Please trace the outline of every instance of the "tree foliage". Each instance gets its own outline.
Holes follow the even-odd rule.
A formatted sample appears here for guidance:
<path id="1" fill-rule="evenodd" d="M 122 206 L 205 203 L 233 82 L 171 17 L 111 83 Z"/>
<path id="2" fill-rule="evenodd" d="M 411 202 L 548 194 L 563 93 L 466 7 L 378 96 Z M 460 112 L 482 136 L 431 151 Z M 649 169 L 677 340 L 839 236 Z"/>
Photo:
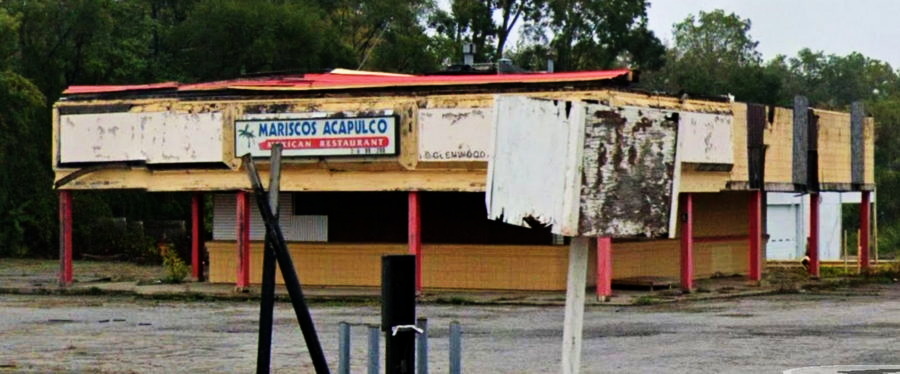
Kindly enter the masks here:
<path id="1" fill-rule="evenodd" d="M 478 62 L 492 62 L 507 56 L 526 69 L 541 71 L 552 58 L 558 71 L 630 67 L 644 70 L 642 85 L 646 89 L 693 95 L 733 95 L 741 101 L 789 105 L 794 94 L 806 94 L 817 107 L 845 109 L 850 102 L 864 99 L 877 122 L 876 176 L 881 189 L 900 188 L 900 120 L 900 81 L 895 70 L 887 64 L 856 53 L 840 56 L 804 49 L 795 56 L 779 56 L 764 62 L 750 33 L 751 21 L 722 11 L 702 12 L 674 25 L 674 41 L 667 49 L 647 27 L 647 0 L 449 0 L 449 9 L 440 9 L 434 0 L 28 0 L 0 2 L 0 193 L 0 244 L 0 255 L 21 254 L 53 255 L 56 251 L 56 201 L 50 164 L 51 106 L 68 85 L 139 83 L 169 80 L 198 81 L 281 73 L 319 72 L 335 67 L 425 74 L 441 69 L 440 62 L 459 63 L 462 43 L 475 43 Z M 172 194 L 107 191 L 101 194 L 78 193 L 76 202 L 80 247 L 89 246 L 90 232 L 105 232 L 97 223 L 114 216 L 135 219 L 187 218 L 187 196 Z M 900 244 L 900 200 L 883 193 L 879 198 L 881 225 L 895 247 Z M 134 247 L 139 251 L 146 238 L 136 238 Z"/>

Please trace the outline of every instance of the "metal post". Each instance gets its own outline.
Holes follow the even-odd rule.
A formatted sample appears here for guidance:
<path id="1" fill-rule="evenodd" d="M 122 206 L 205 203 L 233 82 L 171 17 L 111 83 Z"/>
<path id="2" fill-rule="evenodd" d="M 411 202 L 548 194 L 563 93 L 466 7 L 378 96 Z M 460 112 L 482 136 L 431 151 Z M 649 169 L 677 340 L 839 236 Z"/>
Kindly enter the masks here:
<path id="1" fill-rule="evenodd" d="M 409 328 L 415 324 L 415 299 L 416 295 L 415 282 L 415 255 L 384 255 L 382 259 L 382 329 L 386 336 L 386 359 L 385 372 L 392 374 L 414 373 L 415 367 L 415 331 Z"/>
<path id="2" fill-rule="evenodd" d="M 263 263 L 258 344 L 257 371 L 260 374 L 269 372 L 271 367 L 271 344 L 273 333 L 274 298 L 276 269 L 276 253 L 271 250 L 273 239 L 267 232 L 265 239 L 266 243 L 263 249 Z M 280 191 L 281 161 L 282 144 L 275 144 L 271 149 L 270 169 L 271 167 L 268 200 L 269 205 L 274 217 L 274 223 L 278 224 L 279 208 L 278 200 Z"/>
<path id="3" fill-rule="evenodd" d="M 420 203 L 419 194 L 417 191 L 410 191 L 408 195 L 408 246 L 409 254 L 415 255 L 415 282 L 416 292 L 422 292 L 422 253 L 421 230 Z"/>
<path id="4" fill-rule="evenodd" d="M 350 374 L 350 336 L 351 332 L 349 323 L 343 321 L 339 323 L 339 354 L 338 373 L 343 374 Z"/>
<path id="5" fill-rule="evenodd" d="M 266 228 L 266 235 L 272 239 L 266 242 L 267 249 L 274 252 L 297 319 L 311 358 L 314 367 L 317 374 L 330 373 L 315 327 L 308 309 L 299 279 L 280 227 L 275 221 L 275 217 L 268 203 L 267 196 L 255 167 L 252 157 L 248 154 L 242 157 L 243 164 L 246 169 L 252 185 L 256 199 L 257 206 Z"/>
<path id="6" fill-rule="evenodd" d="M 198 281 L 203 281 L 203 269 L 201 251 L 203 245 L 202 202 L 202 193 L 194 193 L 191 197 L 191 255 L 192 277 Z"/>
<path id="7" fill-rule="evenodd" d="M 596 290 L 598 301 L 608 301 L 612 295 L 612 290 L 611 286 L 612 278 L 612 264 L 611 241 L 611 237 L 601 237 L 597 239 L 597 269 Z"/>
<path id="8" fill-rule="evenodd" d="M 380 335 L 379 329 L 377 325 L 368 325 L 368 374 L 378 374 L 379 371 Z"/>
<path id="9" fill-rule="evenodd" d="M 416 355 L 417 361 L 417 367 L 416 374 L 428 374 L 428 324 L 426 318 L 418 318 L 416 325 L 423 331 L 416 336 L 417 342 L 417 351 Z"/>
<path id="10" fill-rule="evenodd" d="M 809 266 L 808 270 L 811 277 L 815 278 L 819 278 L 820 274 L 819 265 L 819 252 L 818 248 L 819 238 L 819 211 L 820 205 L 818 193 L 810 193 L 810 232 L 808 240 L 808 248 Z"/>
<path id="11" fill-rule="evenodd" d="M 449 374 L 461 374 L 461 333 L 462 335 L 461 327 L 458 321 L 453 321 L 450 323 L 449 338 Z"/>
<path id="12" fill-rule="evenodd" d="M 236 287 L 239 289 L 244 289 L 249 286 L 249 259 L 250 235 L 249 222 L 250 218 L 249 209 L 249 202 L 246 191 L 238 191 L 236 194 L 236 213 L 237 217 L 236 221 L 238 262 L 236 272 Z"/>
<path id="13" fill-rule="evenodd" d="M 749 246 L 748 250 L 749 262 L 748 277 L 751 282 L 759 282 L 761 279 L 762 258 L 761 253 L 761 240 L 762 236 L 761 223 L 761 215 L 762 191 L 758 190 L 750 191 L 748 202 L 748 230 Z"/>
<path id="14" fill-rule="evenodd" d="M 73 280 L 72 245 L 72 196 L 71 191 L 65 190 L 59 190 L 59 242 L 60 258 L 58 280 L 59 286 L 64 287 L 72 284 Z"/>
<path id="15" fill-rule="evenodd" d="M 870 206 L 870 191 L 861 191 L 862 197 L 860 207 L 860 227 L 859 242 L 860 242 L 858 255 L 860 272 L 865 273 L 869 271 L 870 264 L 869 260 L 870 256 Z"/>
<path id="16" fill-rule="evenodd" d="M 878 234 L 878 204 L 877 199 L 873 202 L 872 211 L 872 246 L 874 263 L 877 265 L 879 262 L 879 257 Z"/>
<path id="17" fill-rule="evenodd" d="M 590 239 L 585 237 L 573 237 L 570 242 L 567 278 L 567 285 L 562 348 L 561 373 L 566 374 L 578 373 L 580 369 L 581 347 L 584 307 L 588 257 L 588 250 Z"/>
<path id="18" fill-rule="evenodd" d="M 693 260 L 693 249 L 694 245 L 693 234 L 693 203 L 692 194 L 686 193 L 681 196 L 681 206 L 683 211 L 681 218 L 681 236 L 680 240 L 681 246 L 681 287 L 684 292 L 691 292 L 693 289 L 694 267 Z"/>

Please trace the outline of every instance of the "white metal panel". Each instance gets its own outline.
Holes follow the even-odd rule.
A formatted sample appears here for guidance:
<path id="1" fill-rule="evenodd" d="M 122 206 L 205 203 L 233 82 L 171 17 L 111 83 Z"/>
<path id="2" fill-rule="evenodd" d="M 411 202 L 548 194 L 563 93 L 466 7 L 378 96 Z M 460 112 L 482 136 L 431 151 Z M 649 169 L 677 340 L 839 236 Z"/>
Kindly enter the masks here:
<path id="1" fill-rule="evenodd" d="M 327 216 L 319 215 L 297 216 L 293 215 L 293 195 L 289 193 L 281 193 L 279 197 L 279 217 L 283 234 L 288 241 L 310 241 L 323 242 L 327 241 Z M 234 193 L 228 194 L 214 194 L 213 235 L 213 240 L 236 240 L 236 197 Z M 263 240 L 265 235 L 265 228 L 252 195 L 250 195 L 250 240 Z"/>
<path id="2" fill-rule="evenodd" d="M 491 143 L 493 108 L 432 108 L 430 109 L 420 109 L 418 113 L 418 152 L 420 161 L 488 161 Z"/>
<path id="3" fill-rule="evenodd" d="M 777 260 L 801 259 L 805 255 L 809 230 L 810 199 L 808 194 L 786 193 L 767 193 L 767 223 L 768 233 L 770 237 L 767 243 L 767 258 Z M 820 193 L 821 200 L 819 210 L 819 254 L 820 260 L 840 260 L 842 255 L 842 196 L 845 194 L 833 192 Z M 787 247 L 793 244 L 793 248 Z"/>
<path id="4" fill-rule="evenodd" d="M 690 112 L 679 112 L 678 151 L 681 162 L 692 163 L 727 164 L 733 164 L 732 119 L 731 114 L 721 114 Z"/>
<path id="5" fill-rule="evenodd" d="M 147 162 L 151 164 L 218 162 L 223 161 L 223 123 L 222 114 L 218 112 L 200 113 L 188 113 L 162 112 L 160 113 L 150 113 L 149 121 L 141 120 L 139 129 L 142 136 L 142 147 L 147 157 Z"/>
<path id="6" fill-rule="evenodd" d="M 841 197 L 841 193 L 835 192 L 821 192 L 820 214 L 819 251 L 820 259 L 824 261 L 840 260 L 842 255 L 842 219 L 841 210 L 842 206 Z"/>
<path id="7" fill-rule="evenodd" d="M 61 163 L 92 162 L 140 161 L 146 160 L 142 152 L 140 126 L 144 122 L 150 120 L 149 116 L 137 117 L 132 113 L 104 113 L 102 114 L 85 114 L 61 115 L 59 122 L 59 155 Z"/>
<path id="8" fill-rule="evenodd" d="M 204 113 L 149 112 L 142 113 L 115 113 L 85 114 L 64 115 L 60 117 L 59 139 L 60 163 L 144 161 L 150 164 L 179 163 L 222 162 L 223 158 L 222 124 L 222 114 L 217 112 Z"/>
<path id="9" fill-rule="evenodd" d="M 578 199 L 581 182 L 581 152 L 584 137 L 583 124 L 585 107 L 579 102 L 574 102 L 534 99 L 522 96 L 496 96 L 493 135 L 493 147 L 490 158 L 486 199 L 489 217 L 514 225 L 527 226 L 526 218 L 551 226 L 551 233 L 573 237 L 578 232 Z"/>
<path id="10" fill-rule="evenodd" d="M 803 253 L 798 254 L 797 246 L 798 242 L 796 226 L 796 219 L 799 205 L 776 205 L 768 207 L 767 218 L 767 223 L 769 239 L 766 245 L 766 258 L 773 260 L 791 260 L 801 258 Z"/>

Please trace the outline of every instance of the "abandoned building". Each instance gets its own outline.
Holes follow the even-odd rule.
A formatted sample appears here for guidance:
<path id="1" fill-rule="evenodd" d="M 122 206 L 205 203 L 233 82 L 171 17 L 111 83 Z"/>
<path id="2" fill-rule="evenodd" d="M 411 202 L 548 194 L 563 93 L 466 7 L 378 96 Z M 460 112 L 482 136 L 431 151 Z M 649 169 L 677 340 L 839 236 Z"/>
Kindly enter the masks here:
<path id="1" fill-rule="evenodd" d="M 125 86 L 72 86 L 53 108 L 53 161 L 60 201 L 60 284 L 72 282 L 71 195 L 82 190 L 134 189 L 193 193 L 193 276 L 243 287 L 260 282 L 264 229 L 249 192 L 250 183 L 240 161 L 243 154 L 253 154 L 265 180 L 272 143 L 284 146 L 279 219 L 304 286 L 379 286 L 381 255 L 409 253 L 417 254 L 421 289 L 565 290 L 568 239 L 544 227 L 524 228 L 489 219 L 484 202 L 496 95 L 517 95 L 558 100 L 579 100 L 641 113 L 656 111 L 679 114 L 667 118 L 678 126 L 677 153 L 671 168 L 673 183 L 668 195 L 676 202 L 665 229 L 639 239 L 615 240 L 594 250 L 588 284 L 607 294 L 611 280 L 641 277 L 672 277 L 689 290 L 695 278 L 739 274 L 758 282 L 765 264 L 765 192 L 792 192 L 817 197 L 821 191 L 860 191 L 862 200 L 859 266 L 866 269 L 870 245 L 869 194 L 875 189 L 873 168 L 874 124 L 857 104 L 851 114 L 815 109 L 799 96 L 792 109 L 721 100 L 682 98 L 628 90 L 633 74 L 627 70 L 491 75 L 418 76 L 337 70 L 329 73 L 246 79 L 194 84 L 167 83 Z M 812 203 L 808 211 L 812 275 L 817 275 L 817 204 Z M 212 241 L 201 241 L 203 199 L 212 199 Z M 208 252 L 208 275 L 199 262 Z"/>

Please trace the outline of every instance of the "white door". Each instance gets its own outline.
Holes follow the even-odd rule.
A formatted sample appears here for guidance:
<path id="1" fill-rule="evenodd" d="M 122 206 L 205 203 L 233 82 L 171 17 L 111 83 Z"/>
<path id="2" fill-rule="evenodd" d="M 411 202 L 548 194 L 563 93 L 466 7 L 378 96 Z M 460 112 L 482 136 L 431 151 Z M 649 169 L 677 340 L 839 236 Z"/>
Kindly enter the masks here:
<path id="1" fill-rule="evenodd" d="M 797 205 L 770 205 L 768 208 L 767 227 L 769 238 L 766 249 L 766 253 L 767 259 L 774 260 L 790 260 L 797 259 L 797 232 L 796 228 L 797 216 Z"/>

